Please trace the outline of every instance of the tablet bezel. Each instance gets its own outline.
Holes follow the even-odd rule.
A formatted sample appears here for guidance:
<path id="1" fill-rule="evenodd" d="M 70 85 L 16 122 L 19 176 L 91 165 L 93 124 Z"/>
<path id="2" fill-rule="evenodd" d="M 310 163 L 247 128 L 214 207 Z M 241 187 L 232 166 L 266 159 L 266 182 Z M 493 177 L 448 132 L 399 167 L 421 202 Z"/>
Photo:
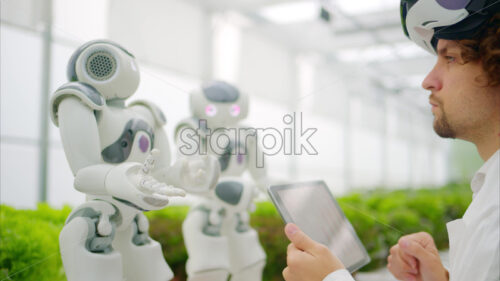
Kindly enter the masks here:
<path id="1" fill-rule="evenodd" d="M 304 182 L 269 186 L 268 191 L 269 195 L 280 215 L 285 223 L 294 223 L 294 222 L 282 201 L 280 197 L 278 191 L 286 189 L 293 189 L 298 187 L 311 186 L 317 186 L 325 189 L 337 211 L 343 219 L 345 221 L 346 225 L 353 236 L 356 243 L 358 243 L 359 248 L 361 249 L 364 255 L 362 259 L 350 266 L 346 266 L 351 273 L 359 269 L 369 263 L 371 259 L 353 227 L 350 222 L 347 218 L 328 188 L 325 182 L 321 180 L 316 181 Z"/>

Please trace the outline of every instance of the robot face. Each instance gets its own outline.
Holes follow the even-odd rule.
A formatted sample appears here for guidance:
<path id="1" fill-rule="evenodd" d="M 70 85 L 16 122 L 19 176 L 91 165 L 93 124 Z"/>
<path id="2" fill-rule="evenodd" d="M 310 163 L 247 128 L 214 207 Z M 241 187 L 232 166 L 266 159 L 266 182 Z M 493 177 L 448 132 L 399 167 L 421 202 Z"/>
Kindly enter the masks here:
<path id="1" fill-rule="evenodd" d="M 205 112 L 206 116 L 212 117 L 216 115 L 217 114 L 217 110 L 216 106 L 212 104 L 208 104 L 205 108 Z"/>
<path id="2" fill-rule="evenodd" d="M 239 115 L 241 112 L 241 107 L 237 104 L 233 104 L 230 108 L 230 115 L 234 117 L 240 116 Z"/>
<path id="3" fill-rule="evenodd" d="M 137 65 L 133 56 L 122 48 L 112 42 L 100 41 L 94 43 L 90 43 L 88 46 L 84 45 L 84 50 L 78 50 L 71 59 L 68 71 L 70 73 L 71 67 L 74 67 L 74 73 L 70 79 L 76 81 L 87 83 L 97 89 L 107 100 L 112 99 L 124 99 L 130 97 L 136 90 L 139 84 L 140 77 Z"/>
<path id="4" fill-rule="evenodd" d="M 248 112 L 248 98 L 246 94 L 240 92 L 234 87 L 226 83 L 216 81 L 207 85 L 200 90 L 192 92 L 190 98 L 191 109 L 195 117 L 206 120 L 210 128 L 229 127 L 235 126 L 239 121 L 245 118 Z"/>

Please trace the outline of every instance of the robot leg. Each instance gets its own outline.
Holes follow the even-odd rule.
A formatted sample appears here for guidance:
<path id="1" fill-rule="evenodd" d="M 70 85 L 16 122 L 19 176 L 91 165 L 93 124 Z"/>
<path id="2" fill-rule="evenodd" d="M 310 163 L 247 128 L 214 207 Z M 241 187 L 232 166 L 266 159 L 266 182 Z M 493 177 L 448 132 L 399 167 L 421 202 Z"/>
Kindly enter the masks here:
<path id="1" fill-rule="evenodd" d="M 161 246 L 157 241 L 151 239 L 147 234 L 149 226 L 147 219 L 143 213 L 139 213 L 128 227 L 122 231 L 118 231 L 112 245 L 121 253 L 123 262 L 124 276 L 127 281 L 165 281 L 170 280 L 175 276 L 163 257 Z"/>
<path id="2" fill-rule="evenodd" d="M 220 231 L 220 226 L 210 224 L 209 220 L 210 210 L 203 207 L 198 207 L 191 210 L 188 215 L 183 224 L 183 234 L 186 247 L 189 257 L 186 265 L 186 269 L 188 276 L 188 281 L 226 281 L 229 275 L 229 266 L 228 245 L 226 237 L 221 236 Z"/>
<path id="3" fill-rule="evenodd" d="M 232 274 L 231 281 L 255 281 L 262 280 L 262 274 L 266 263 L 265 259 L 261 261 L 248 267 L 247 267 L 240 271 Z"/>
<path id="4" fill-rule="evenodd" d="M 61 232 L 59 238 L 60 248 L 63 264 L 68 281 L 77 281 L 100 280 L 119 281 L 123 281 L 122 268 L 122 263 L 120 254 L 111 247 L 115 229 L 113 218 L 116 214 L 116 211 L 112 205 L 107 202 L 101 201 L 89 201 L 74 210 L 67 219 L 66 223 Z"/>
<path id="5" fill-rule="evenodd" d="M 231 275 L 232 273 L 231 281 L 257 281 L 262 280 L 262 272 L 265 265 L 266 255 L 259 241 L 258 233 L 253 229 L 248 226 L 248 224 L 241 222 L 240 214 L 237 214 L 238 224 L 234 229 L 228 233 L 229 241 L 231 268 Z"/>

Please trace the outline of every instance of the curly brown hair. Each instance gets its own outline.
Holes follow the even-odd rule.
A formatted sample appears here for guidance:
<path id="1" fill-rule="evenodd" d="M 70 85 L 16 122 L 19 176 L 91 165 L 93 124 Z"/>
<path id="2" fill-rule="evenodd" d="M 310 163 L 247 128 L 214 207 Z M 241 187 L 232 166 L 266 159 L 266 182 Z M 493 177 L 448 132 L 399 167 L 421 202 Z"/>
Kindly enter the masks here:
<path id="1" fill-rule="evenodd" d="M 487 81 L 487 85 L 494 87 L 500 85 L 500 13 L 496 13 L 480 31 L 476 35 L 473 39 L 457 40 L 458 44 L 462 51 L 462 57 L 467 62 L 473 61 L 482 63 L 482 67 L 486 74 Z"/>

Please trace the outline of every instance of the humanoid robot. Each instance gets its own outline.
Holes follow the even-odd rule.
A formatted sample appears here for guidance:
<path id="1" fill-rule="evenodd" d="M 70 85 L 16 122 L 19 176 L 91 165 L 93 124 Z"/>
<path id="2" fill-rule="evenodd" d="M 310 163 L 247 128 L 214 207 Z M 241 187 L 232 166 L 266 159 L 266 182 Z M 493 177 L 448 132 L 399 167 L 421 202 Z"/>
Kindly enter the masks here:
<path id="1" fill-rule="evenodd" d="M 204 157 L 181 159 L 170 166 L 169 144 L 162 128 L 166 121 L 164 115 L 154 104 L 147 101 L 136 101 L 127 105 L 124 101 L 135 93 L 139 83 L 139 72 L 133 55 L 113 41 L 97 40 L 85 44 L 75 51 L 68 64 L 68 77 L 70 81 L 57 89 L 50 101 L 52 122 L 59 127 L 66 158 L 75 177 L 74 187 L 87 195 L 87 201 L 73 210 L 67 219 L 59 238 L 61 254 L 68 281 L 104 280 L 109 281 L 163 281 L 173 279 L 173 274 L 163 257 L 160 244 L 148 236 L 148 221 L 142 211 L 163 209 L 168 203 L 171 196 L 184 196 L 189 188 L 209 188 L 215 185 L 220 169 L 216 158 Z"/>
<path id="2" fill-rule="evenodd" d="M 248 115 L 248 96 L 226 82 L 214 81 L 195 91 L 190 93 L 190 105 L 193 116 L 182 121 L 176 128 L 176 140 L 179 153 L 184 157 L 207 154 L 217 156 L 221 169 L 221 175 L 215 188 L 193 192 L 200 195 L 200 202 L 191 208 L 183 224 L 183 236 L 189 257 L 186 267 L 189 281 L 226 281 L 230 275 L 231 281 L 256 281 L 261 280 L 266 257 L 265 253 L 260 245 L 257 232 L 249 226 L 249 213 L 254 207 L 253 200 L 258 193 L 257 187 L 264 189 L 268 183 L 264 167 L 258 167 L 256 157 L 259 152 L 255 129 L 243 127 L 238 123 Z M 243 180 L 244 171 L 249 171 L 256 184 Z M 182 150 L 187 147 L 194 147 L 189 140 L 197 140 L 197 150 L 192 152 Z"/>

